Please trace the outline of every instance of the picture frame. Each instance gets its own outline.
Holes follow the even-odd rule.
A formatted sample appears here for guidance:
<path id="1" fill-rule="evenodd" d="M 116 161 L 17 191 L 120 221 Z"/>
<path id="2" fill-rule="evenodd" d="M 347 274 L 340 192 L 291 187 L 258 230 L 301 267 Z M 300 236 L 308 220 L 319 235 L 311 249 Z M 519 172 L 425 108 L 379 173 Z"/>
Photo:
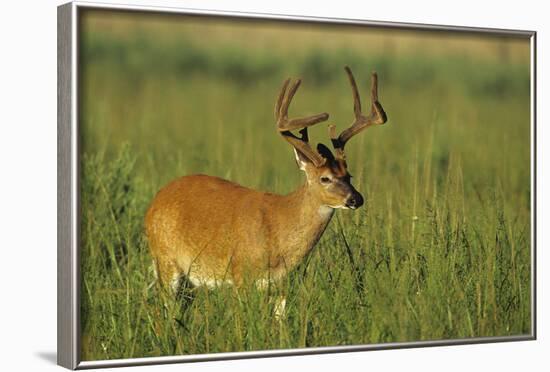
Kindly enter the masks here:
<path id="1" fill-rule="evenodd" d="M 536 340 L 536 271 L 536 120 L 536 31 L 491 29 L 343 19 L 317 18 L 313 17 L 197 10 L 148 6 L 115 5 L 77 1 L 58 6 L 58 254 L 58 299 L 58 364 L 69 369 L 79 369 L 220 360 L 360 351 L 498 342 Z M 391 342 L 371 344 L 315 347 L 285 349 L 181 355 L 157 356 L 138 358 L 83 361 L 81 357 L 81 265 L 80 246 L 81 242 L 80 179 L 82 173 L 80 149 L 81 131 L 79 124 L 79 62 L 80 39 L 79 18 L 84 11 L 92 10 L 119 11 L 158 14 L 170 14 L 174 16 L 199 16 L 237 20 L 241 19 L 289 22 L 326 25 L 351 25 L 361 27 L 375 27 L 387 30 L 415 30 L 465 33 L 477 35 L 485 34 L 526 38 L 530 44 L 530 104 L 530 208 L 531 212 L 530 231 L 530 331 L 526 335 L 496 336 L 419 341 Z"/>

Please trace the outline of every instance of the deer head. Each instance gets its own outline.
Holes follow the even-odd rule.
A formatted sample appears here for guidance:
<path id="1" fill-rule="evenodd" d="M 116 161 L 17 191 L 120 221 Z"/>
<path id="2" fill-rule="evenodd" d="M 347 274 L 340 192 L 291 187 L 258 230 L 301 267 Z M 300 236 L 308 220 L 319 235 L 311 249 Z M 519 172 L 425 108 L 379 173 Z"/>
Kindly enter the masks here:
<path id="1" fill-rule="evenodd" d="M 388 119 L 378 99 L 377 84 L 377 75 L 373 71 L 371 79 L 371 112 L 366 116 L 362 113 L 360 97 L 355 80 L 350 68 L 346 65 L 345 70 L 348 76 L 352 89 L 354 104 L 354 114 L 355 118 L 351 125 L 339 135 L 336 134 L 336 128 L 333 124 L 329 126 L 329 134 L 335 151 L 334 155 L 330 149 L 321 143 L 314 149 L 309 145 L 308 127 L 327 120 L 329 115 L 324 113 L 302 118 L 288 119 L 288 110 L 291 102 L 302 81 L 297 79 L 289 88 L 290 78 L 285 81 L 278 98 L 275 109 L 275 117 L 277 121 L 277 130 L 294 148 L 297 163 L 300 169 L 306 173 L 308 185 L 323 205 L 333 208 L 356 209 L 363 205 L 363 196 L 351 185 L 351 176 L 348 171 L 344 147 L 349 139 L 363 130 L 371 126 L 384 124 Z M 291 130 L 299 130 L 300 136 L 293 134 Z"/>

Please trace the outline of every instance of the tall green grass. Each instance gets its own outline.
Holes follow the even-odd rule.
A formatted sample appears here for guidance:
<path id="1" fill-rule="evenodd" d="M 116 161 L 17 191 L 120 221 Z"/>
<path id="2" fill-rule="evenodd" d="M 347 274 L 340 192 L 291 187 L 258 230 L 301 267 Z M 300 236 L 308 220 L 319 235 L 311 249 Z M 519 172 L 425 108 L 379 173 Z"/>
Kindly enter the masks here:
<path id="1" fill-rule="evenodd" d="M 379 53 L 306 49 L 292 61 L 274 51 L 268 55 L 234 45 L 216 51 L 189 38 L 182 46 L 156 41 L 153 34 L 128 43 L 107 34 L 94 34 L 82 43 L 81 90 L 82 176 L 81 188 L 82 330 L 82 356 L 86 360 L 373 343 L 526 334 L 530 328 L 530 261 L 529 72 L 527 65 L 442 56 L 405 55 L 396 60 Z M 366 205 L 357 211 L 338 211 L 312 254 L 280 284 L 265 292 L 247 287 L 236 293 L 230 288 L 187 290 L 179 301 L 166 301 L 154 286 L 151 262 L 143 232 L 143 217 L 149 203 L 163 184 L 178 176 L 200 172 L 227 178 L 246 186 L 286 194 L 304 181 L 295 165 L 290 147 L 275 134 L 272 109 L 280 84 L 287 75 L 305 78 L 291 109 L 291 116 L 326 111 L 341 131 L 352 118 L 352 96 L 342 66 L 352 65 L 366 101 L 369 70 L 377 69 L 380 76 L 380 99 L 390 118 L 385 126 L 370 129 L 354 138 L 346 148 L 354 184 L 365 196 Z M 274 320 L 272 296 L 287 294 L 287 317 L 281 322 Z M 327 142 L 326 124 L 312 130 L 313 141 Z"/>

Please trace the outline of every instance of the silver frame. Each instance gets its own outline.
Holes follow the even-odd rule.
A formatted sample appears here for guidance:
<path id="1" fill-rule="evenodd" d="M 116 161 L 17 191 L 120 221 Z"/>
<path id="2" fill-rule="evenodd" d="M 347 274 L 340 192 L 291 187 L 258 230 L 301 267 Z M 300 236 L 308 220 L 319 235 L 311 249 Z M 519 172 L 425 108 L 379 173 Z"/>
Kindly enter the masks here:
<path id="1" fill-rule="evenodd" d="M 536 32 L 532 31 L 433 25 L 315 17 L 206 10 L 151 6 L 122 5 L 76 1 L 58 6 L 58 180 L 58 199 L 57 302 L 57 364 L 70 369 L 78 369 L 222 360 L 330 353 L 437 346 L 532 340 L 536 339 L 536 130 Z M 531 245 L 531 333 L 526 335 L 485 337 L 461 339 L 424 341 L 344 346 L 204 354 L 92 361 L 80 361 L 80 286 L 79 243 L 80 239 L 79 192 L 78 93 L 78 21 L 80 9 L 87 8 L 105 9 L 177 14 L 256 19 L 372 26 L 388 28 L 497 34 L 529 38 L 531 46 Z"/>

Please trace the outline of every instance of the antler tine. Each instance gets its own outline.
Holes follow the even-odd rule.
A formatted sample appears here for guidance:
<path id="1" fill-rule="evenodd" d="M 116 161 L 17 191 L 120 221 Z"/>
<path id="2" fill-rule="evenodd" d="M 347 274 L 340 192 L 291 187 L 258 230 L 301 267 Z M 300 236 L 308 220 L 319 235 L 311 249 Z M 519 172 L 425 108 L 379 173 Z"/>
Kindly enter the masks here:
<path id="1" fill-rule="evenodd" d="M 290 82 L 290 78 L 289 78 L 284 81 L 284 82 L 278 97 L 275 108 L 275 118 L 278 120 L 280 116 L 281 108 L 282 103 L 285 96 L 288 85 Z"/>
<path id="2" fill-rule="evenodd" d="M 373 71 L 371 74 L 371 101 L 373 105 L 376 102 L 378 102 L 378 77 L 377 73 Z"/>
<path id="3" fill-rule="evenodd" d="M 301 83 L 300 79 L 297 80 L 287 89 L 291 79 L 287 79 L 283 84 L 282 88 L 276 103 L 275 110 L 275 115 L 277 122 L 277 129 L 280 133 L 295 149 L 299 151 L 310 160 L 317 167 L 323 165 L 326 160 L 321 155 L 311 148 L 308 142 L 308 138 L 307 127 L 311 126 L 324 121 L 328 119 L 328 113 L 322 113 L 306 117 L 290 119 L 288 117 L 288 110 L 291 102 Z M 290 131 L 300 129 L 301 138 L 295 135 Z"/>
<path id="4" fill-rule="evenodd" d="M 354 102 L 354 111 L 355 119 L 351 126 L 344 130 L 338 137 L 332 141 L 335 149 L 341 149 L 342 151 L 347 141 L 352 137 L 364 129 L 373 125 L 379 125 L 384 124 L 387 120 L 387 116 L 378 100 L 378 78 L 376 72 L 372 72 L 371 79 L 371 111 L 368 116 L 362 114 L 360 99 L 356 83 L 350 68 L 346 65 L 345 69 L 349 79 L 352 90 Z"/>
<path id="5" fill-rule="evenodd" d="M 288 117 L 288 110 L 294 96 L 301 84 L 301 79 L 297 79 L 291 86 L 283 101 L 281 109 L 281 114 L 284 118 Z"/>
<path id="6" fill-rule="evenodd" d="M 277 122 L 277 128 L 280 132 L 300 129 L 314 125 L 320 122 L 326 121 L 328 118 L 328 113 L 322 113 L 306 117 L 300 118 L 288 119 L 288 110 L 291 102 L 301 83 L 300 79 L 294 82 L 288 91 L 286 89 L 289 83 L 290 79 L 287 79 L 283 85 L 278 101 L 277 100 L 276 112 L 278 112 L 278 117 L 276 114 Z"/>
<path id="7" fill-rule="evenodd" d="M 358 90 L 353 74 L 349 66 L 345 66 L 345 70 L 348 76 L 349 81 L 352 88 L 352 92 L 354 101 L 354 112 L 356 120 L 361 117 L 362 113 L 360 96 Z"/>

